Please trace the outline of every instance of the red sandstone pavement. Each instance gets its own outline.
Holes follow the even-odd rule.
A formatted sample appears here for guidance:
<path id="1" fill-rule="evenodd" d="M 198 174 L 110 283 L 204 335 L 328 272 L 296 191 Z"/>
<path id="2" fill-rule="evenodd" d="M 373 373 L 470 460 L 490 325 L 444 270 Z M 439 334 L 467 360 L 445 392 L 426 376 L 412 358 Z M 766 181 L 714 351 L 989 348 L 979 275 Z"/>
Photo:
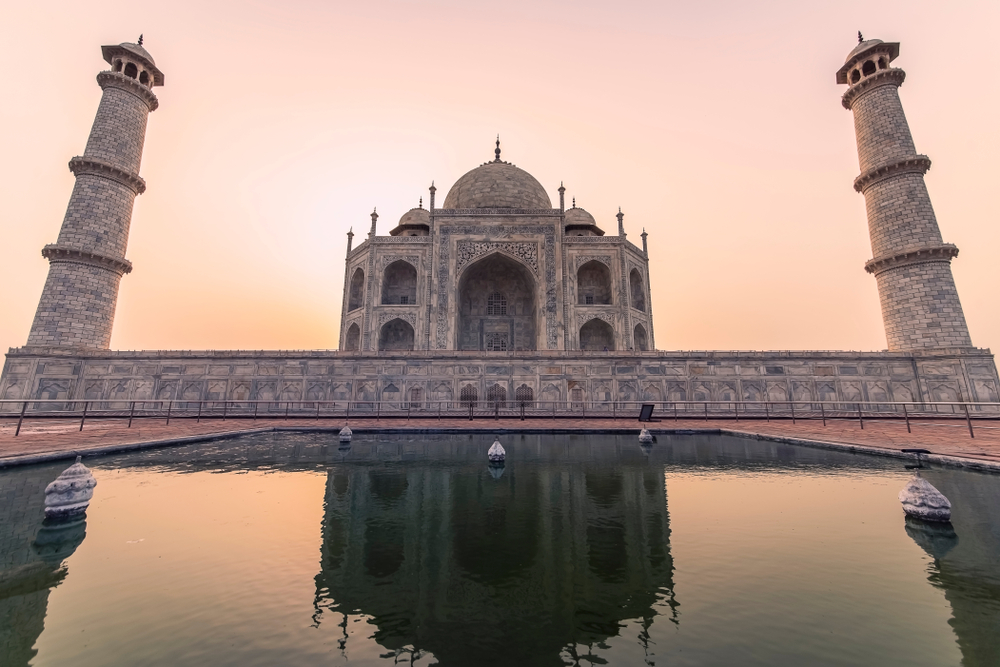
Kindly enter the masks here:
<path id="1" fill-rule="evenodd" d="M 749 420 L 745 419 L 679 420 L 666 419 L 648 426 L 655 432 L 677 429 L 722 431 L 768 439 L 789 439 L 897 451 L 903 448 L 924 448 L 939 456 L 975 460 L 1000 470 L 1000 420 L 977 420 L 973 422 L 975 438 L 971 438 L 965 420 L 940 419 L 929 421 L 913 421 L 911 434 L 903 421 L 866 419 L 862 430 L 856 420 L 827 420 L 826 426 L 819 420 Z M 78 420 L 26 420 L 15 438 L 16 419 L 0 420 L 0 468 L 26 456 L 52 458 L 78 453 L 155 443 L 180 439 L 198 439 L 247 430 L 279 428 L 319 428 L 340 429 L 344 419 L 210 419 L 172 419 L 168 425 L 164 419 L 137 419 L 129 429 L 124 419 L 90 419 L 80 432 Z M 351 417 L 350 426 L 357 431 L 389 429 L 396 430 L 431 431 L 442 429 L 505 431 L 558 429 L 562 431 L 639 430 L 641 425 L 633 419 L 583 418 L 529 418 L 525 420 L 480 418 L 470 421 L 464 418 L 360 419 Z"/>

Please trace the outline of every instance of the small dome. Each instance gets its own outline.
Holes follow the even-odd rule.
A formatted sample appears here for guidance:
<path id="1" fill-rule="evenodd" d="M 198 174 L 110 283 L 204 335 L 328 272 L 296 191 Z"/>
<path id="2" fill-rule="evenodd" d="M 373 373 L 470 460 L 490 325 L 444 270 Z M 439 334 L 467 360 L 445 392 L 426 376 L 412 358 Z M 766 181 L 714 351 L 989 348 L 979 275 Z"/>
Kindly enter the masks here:
<path id="1" fill-rule="evenodd" d="M 552 209 L 551 201 L 545 190 L 537 180 L 527 172 L 507 162 L 494 161 L 482 165 L 466 173 L 452 186 L 443 204 L 444 209 L 504 208 L 527 209 Z"/>
<path id="2" fill-rule="evenodd" d="M 118 46 L 124 49 L 131 52 L 137 56 L 146 60 L 152 65 L 155 66 L 155 62 L 149 52 L 139 45 L 134 43 L 123 43 Z"/>
<path id="3" fill-rule="evenodd" d="M 138 44 L 125 42 L 117 45 L 106 45 L 101 47 L 104 60 L 110 64 L 113 64 L 115 58 L 122 56 L 136 60 L 146 69 L 152 79 L 151 86 L 160 86 L 164 85 L 165 78 L 163 74 L 157 67 L 154 60 L 147 50 Z"/>
<path id="4" fill-rule="evenodd" d="M 408 225 L 425 225 L 429 226 L 430 222 L 429 212 L 425 209 L 421 208 L 413 208 L 401 217 L 398 224 L 399 226 Z"/>
<path id="5" fill-rule="evenodd" d="M 421 207 L 411 209 L 400 218 L 398 225 L 389 232 L 390 236 L 425 236 L 429 235 L 430 225 L 430 219 L 429 212 Z"/>
<path id="6" fill-rule="evenodd" d="M 567 226 L 572 225 L 596 225 L 596 220 L 591 214 L 584 209 L 579 208 L 575 207 L 565 210 L 565 223 Z"/>
<path id="7" fill-rule="evenodd" d="M 879 39 L 870 39 L 860 43 L 850 52 L 845 60 L 845 63 L 849 62 L 857 55 L 879 44 L 885 43 Z"/>

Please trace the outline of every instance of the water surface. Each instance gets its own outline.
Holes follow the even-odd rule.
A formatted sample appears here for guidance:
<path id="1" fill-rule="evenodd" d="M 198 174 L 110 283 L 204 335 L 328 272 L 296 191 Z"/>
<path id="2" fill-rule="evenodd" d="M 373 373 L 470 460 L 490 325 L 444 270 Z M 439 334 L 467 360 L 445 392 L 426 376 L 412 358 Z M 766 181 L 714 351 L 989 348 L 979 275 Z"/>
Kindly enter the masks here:
<path id="1" fill-rule="evenodd" d="M 909 474 L 899 461 L 716 436 L 663 436 L 645 452 L 632 436 L 505 435 L 508 462 L 502 472 L 485 465 L 490 436 L 359 436 L 347 451 L 329 435 L 281 433 L 87 460 L 99 483 L 84 525 L 43 527 L 43 491 L 67 463 L 0 471 L 0 665 L 158 665 L 389 664 L 498 665 L 1000 665 L 1000 476 L 933 468 L 923 474 L 953 501 L 954 524 L 943 528 L 905 521 L 896 496 Z"/>

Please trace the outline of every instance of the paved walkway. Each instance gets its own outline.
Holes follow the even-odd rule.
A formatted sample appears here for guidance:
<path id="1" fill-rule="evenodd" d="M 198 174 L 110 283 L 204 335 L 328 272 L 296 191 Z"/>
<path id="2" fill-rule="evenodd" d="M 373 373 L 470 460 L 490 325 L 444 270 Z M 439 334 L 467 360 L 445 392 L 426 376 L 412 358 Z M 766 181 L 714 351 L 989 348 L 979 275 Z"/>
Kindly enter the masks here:
<path id="1" fill-rule="evenodd" d="M 721 432 L 806 445 L 897 452 L 903 448 L 925 448 L 935 455 L 932 460 L 1000 471 L 1000 420 L 978 420 L 973 422 L 975 438 L 971 438 L 965 420 L 913 421 L 911 434 L 903 421 L 866 419 L 862 430 L 857 420 L 828 420 L 826 426 L 819 420 L 732 420 L 665 420 L 648 426 L 654 433 L 678 429 Z M 0 422 L 0 466 L 70 457 L 78 453 L 97 453 L 210 439 L 235 435 L 241 432 L 279 428 L 318 428 L 338 430 L 343 424 L 343 419 L 204 419 L 200 422 L 190 419 L 137 419 L 129 429 L 124 419 L 89 419 L 81 432 L 78 419 L 25 421 L 19 435 L 15 437 L 16 419 L 3 418 Z M 360 432 L 468 430 L 488 431 L 611 431 L 638 432 L 640 424 L 633 419 L 581 418 L 477 419 L 436 418 L 380 419 L 351 417 L 351 428 Z"/>

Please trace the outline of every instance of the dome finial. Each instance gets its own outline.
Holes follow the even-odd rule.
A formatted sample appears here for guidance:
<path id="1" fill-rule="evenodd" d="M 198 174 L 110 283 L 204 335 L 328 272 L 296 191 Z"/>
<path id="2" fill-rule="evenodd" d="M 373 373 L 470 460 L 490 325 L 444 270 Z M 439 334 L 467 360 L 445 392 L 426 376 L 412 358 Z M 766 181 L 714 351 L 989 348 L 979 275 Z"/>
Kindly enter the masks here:
<path id="1" fill-rule="evenodd" d="M 137 44 L 138 46 L 142 46 L 143 44 L 143 36 L 144 35 L 140 34 Z"/>
<path id="2" fill-rule="evenodd" d="M 500 148 L 500 139 L 498 134 L 497 136 L 495 154 L 495 162 L 500 162 L 501 149 Z"/>
<path id="3" fill-rule="evenodd" d="M 858 44 L 863 43 L 864 40 L 862 35 L 861 31 L 858 31 Z"/>
<path id="4" fill-rule="evenodd" d="M 576 208 L 575 197 L 573 197 L 572 200 L 572 208 Z"/>
<path id="5" fill-rule="evenodd" d="M 422 209 L 422 197 L 421 195 L 419 199 L 419 203 L 418 207 Z"/>

